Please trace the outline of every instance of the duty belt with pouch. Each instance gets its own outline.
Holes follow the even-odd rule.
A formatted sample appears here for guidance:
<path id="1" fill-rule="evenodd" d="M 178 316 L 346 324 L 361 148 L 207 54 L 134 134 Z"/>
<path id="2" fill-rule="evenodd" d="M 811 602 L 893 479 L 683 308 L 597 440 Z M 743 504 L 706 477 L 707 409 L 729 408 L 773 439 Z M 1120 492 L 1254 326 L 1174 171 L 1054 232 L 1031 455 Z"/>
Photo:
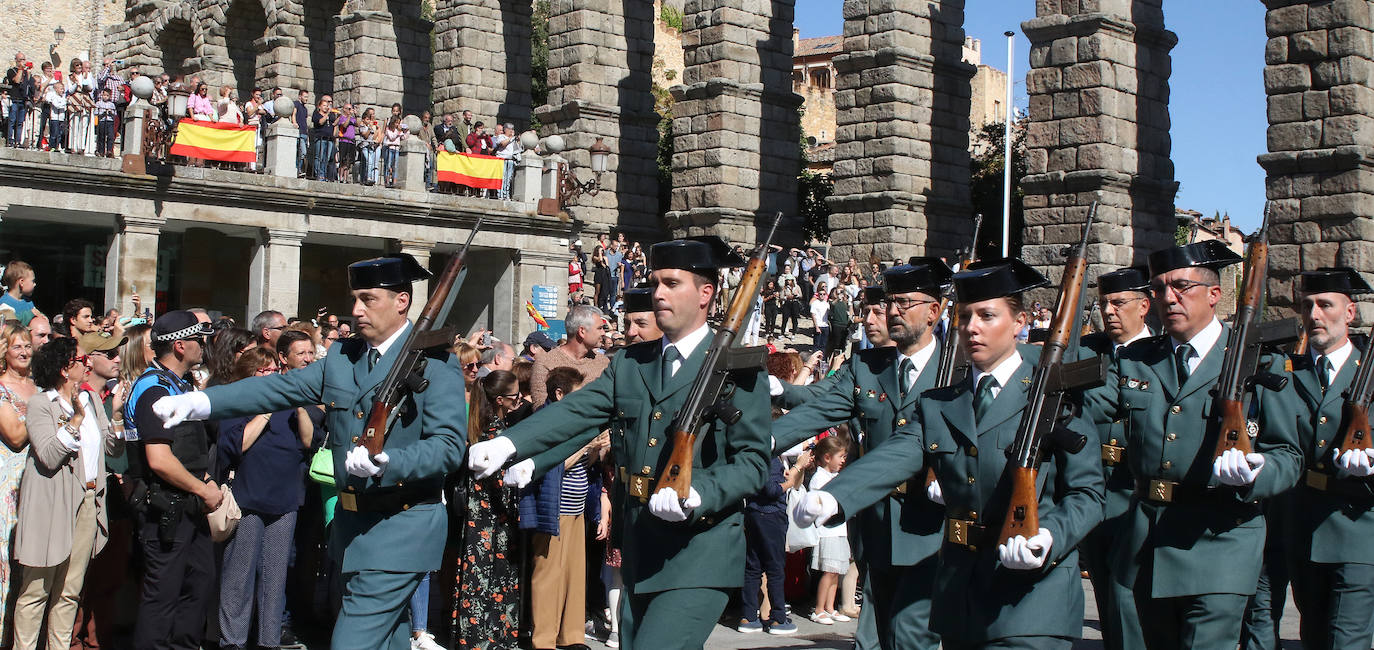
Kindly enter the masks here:
<path id="1" fill-rule="evenodd" d="M 946 519 L 945 532 L 945 541 L 975 552 L 984 547 L 990 548 L 995 541 L 993 537 L 996 533 L 986 525 L 978 522 L 979 512 L 963 510 L 960 511 L 951 511 L 951 516 Z"/>
<path id="2" fill-rule="evenodd" d="M 407 486 L 398 485 L 369 489 L 364 492 L 359 492 L 353 487 L 345 487 L 339 494 L 339 506 L 348 512 L 393 513 L 407 510 L 418 505 L 441 503 L 441 489 L 432 485 L 420 486 Z"/>
<path id="3" fill-rule="evenodd" d="M 1312 490 L 1338 496 L 1368 504 L 1374 503 L 1374 494 L 1371 494 L 1369 485 L 1363 479 L 1347 478 L 1341 478 L 1312 469 L 1308 469 L 1304 473 L 1302 485 Z"/>
<path id="4" fill-rule="evenodd" d="M 618 477 L 631 497 L 637 498 L 642 502 L 647 502 L 652 492 L 654 481 L 652 468 L 648 466 L 643 466 L 638 474 L 629 474 L 627 468 L 623 466 L 618 466 Z"/>

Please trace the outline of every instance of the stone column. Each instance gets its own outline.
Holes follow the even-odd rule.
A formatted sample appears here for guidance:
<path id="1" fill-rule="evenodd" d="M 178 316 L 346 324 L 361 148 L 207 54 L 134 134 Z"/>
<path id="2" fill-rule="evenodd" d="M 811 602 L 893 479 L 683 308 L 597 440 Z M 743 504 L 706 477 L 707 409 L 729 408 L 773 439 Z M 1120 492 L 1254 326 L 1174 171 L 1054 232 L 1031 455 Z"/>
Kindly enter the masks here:
<path id="1" fill-rule="evenodd" d="M 301 245 L 306 233 L 302 231 L 267 228 L 259 234 L 258 243 L 254 248 L 250 268 L 249 291 L 249 303 L 245 314 L 248 319 L 262 311 L 270 309 L 292 314 L 298 312 Z"/>
<path id="2" fill-rule="evenodd" d="M 652 2 L 607 2 L 603 0 L 561 0 L 552 4 L 553 12 L 549 20 L 550 44 L 548 80 L 549 89 L 548 104 L 534 110 L 542 125 L 540 136 L 562 135 L 571 173 L 583 182 L 591 178 L 589 149 L 600 136 L 612 152 L 597 195 L 584 194 L 566 208 L 585 223 L 658 233 L 657 143 L 658 135 L 651 76 L 655 17 Z"/>
<path id="3" fill-rule="evenodd" d="M 531 0 L 435 0 L 433 98 L 436 116 L 471 109 L 477 117 L 489 123 L 512 121 L 521 130 L 528 125 L 531 113 L 530 78 L 530 44 Z"/>
<path id="4" fill-rule="evenodd" d="M 426 157 L 429 152 L 428 145 L 415 136 L 408 136 L 402 141 L 398 156 L 396 186 L 409 191 L 426 192 L 425 170 L 426 166 Z"/>
<path id="5" fill-rule="evenodd" d="M 793 0 L 776 0 L 766 3 L 749 0 L 686 0 L 683 39 L 685 67 L 682 84 L 671 89 L 675 99 L 673 128 L 674 142 L 672 199 L 666 222 L 674 236 L 716 234 L 733 241 L 751 243 L 762 234 L 759 225 L 777 209 L 790 216 L 796 213 L 796 178 L 800 170 L 798 109 L 803 99 L 791 91 Z M 795 230 L 792 223 L 781 231 Z"/>
<path id="6" fill-rule="evenodd" d="M 335 60 L 334 103 L 337 107 L 349 102 L 366 106 L 387 107 L 404 99 L 404 86 L 400 55 L 391 13 L 384 11 L 361 10 L 335 17 L 335 43 L 337 59 Z M 380 114 L 387 113 L 379 109 Z"/>
<path id="7" fill-rule="evenodd" d="M 267 173 L 278 177 L 295 178 L 297 174 L 297 156 L 300 130 L 295 126 L 294 118 L 282 118 L 268 125 L 265 146 L 265 162 Z"/>
<path id="8" fill-rule="evenodd" d="M 144 149 L 145 126 L 148 121 L 158 119 L 158 109 L 141 99 L 137 99 L 127 107 L 123 116 L 124 124 L 124 132 L 121 143 L 121 169 L 125 174 L 146 175 L 146 153 Z"/>
<path id="9" fill-rule="evenodd" d="M 1161 0 L 1101 0 L 1081 5 L 1077 0 L 1037 1 L 1037 17 L 1021 25 L 1032 43 L 1027 87 L 1030 98 L 1030 120 L 1027 136 L 1029 174 L 1020 182 L 1025 194 L 1022 258 L 1056 281 L 1062 271 L 1062 248 L 1078 241 L 1091 202 L 1099 202 L 1089 255 L 1090 277 L 1113 268 L 1144 262 L 1148 253 L 1174 244 L 1174 199 L 1177 189 L 1170 154 L 1168 103 L 1171 50 L 1178 38 L 1164 27 Z"/>
<path id="10" fill-rule="evenodd" d="M 422 267 L 429 268 L 431 254 L 435 246 L 434 242 L 411 240 L 396 240 L 395 249 L 399 252 L 412 255 Z M 412 296 L 409 317 L 412 321 L 418 318 L 423 310 L 429 296 L 429 280 L 413 282 L 412 287 Z"/>
<path id="11" fill-rule="evenodd" d="M 1268 37 L 1264 78 L 1268 102 L 1267 153 L 1258 157 L 1267 174 L 1266 194 L 1271 203 L 1269 305 L 1286 317 L 1297 296 L 1293 277 L 1300 271 L 1335 265 L 1351 266 L 1367 274 L 1374 271 L 1374 75 L 1374 2 L 1363 0 L 1312 1 L 1266 0 Z M 1374 303 L 1360 301 L 1358 321 L 1364 325 L 1374 321 Z"/>
<path id="12" fill-rule="evenodd" d="M 130 305 L 133 289 L 137 288 L 144 305 L 155 307 L 159 242 L 160 231 L 167 220 L 156 217 L 122 215 L 117 218 L 116 229 L 107 256 L 106 288 L 105 295 L 106 308 L 119 307 L 122 311 Z"/>
<path id="13" fill-rule="evenodd" d="M 838 76 L 836 97 L 837 122 L 833 194 L 830 198 L 833 259 L 853 258 L 890 260 L 917 254 L 948 254 L 968 244 L 972 229 L 968 180 L 970 83 L 976 68 L 962 61 L 964 0 L 941 0 L 933 2 L 893 3 L 845 3 L 844 53 L 832 60 Z"/>
<path id="14" fill-rule="evenodd" d="M 563 253 L 531 250 L 520 250 L 515 252 L 514 263 L 514 280 L 515 298 L 511 316 L 513 320 L 515 333 L 511 341 L 523 341 L 525 337 L 536 329 L 534 322 L 525 312 L 524 302 L 532 298 L 534 285 L 544 285 L 557 287 L 559 306 L 567 305 L 567 269 L 569 256 Z M 563 318 L 565 314 L 561 312 L 556 318 Z"/>
<path id="15" fill-rule="evenodd" d="M 544 162 L 542 158 L 532 151 L 527 150 L 516 160 L 515 171 L 515 176 L 512 183 L 512 200 L 523 203 L 536 204 L 541 197 L 541 184 Z"/>

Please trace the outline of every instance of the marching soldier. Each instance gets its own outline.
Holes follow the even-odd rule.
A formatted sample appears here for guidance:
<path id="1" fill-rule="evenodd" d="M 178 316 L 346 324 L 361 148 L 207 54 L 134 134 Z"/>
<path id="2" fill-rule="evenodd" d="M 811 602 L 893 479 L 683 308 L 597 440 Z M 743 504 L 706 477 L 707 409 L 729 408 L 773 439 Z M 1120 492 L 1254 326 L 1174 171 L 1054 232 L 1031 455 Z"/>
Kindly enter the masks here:
<path id="1" fill-rule="evenodd" d="M 1222 295 L 1218 270 L 1242 260 L 1220 241 L 1205 241 L 1160 251 L 1148 256 L 1151 290 L 1165 335 L 1144 339 L 1123 350 L 1103 389 L 1087 392 L 1086 407 L 1100 423 L 1121 415 L 1126 434 L 1124 460 L 1135 481 L 1134 495 L 1119 530 L 1112 556 L 1115 603 L 1134 602 L 1143 639 L 1126 640 L 1125 647 L 1144 646 L 1157 649 L 1234 647 L 1240 633 L 1240 623 L 1248 596 L 1255 592 L 1266 528 L 1257 501 L 1280 493 L 1294 485 L 1299 465 L 1299 452 L 1290 426 L 1264 426 L 1254 440 L 1255 453 L 1243 454 L 1233 448 L 1213 461 L 1218 431 L 1209 418 L 1215 408 L 1212 390 L 1217 386 L 1229 330 L 1216 318 L 1215 308 Z M 1119 630 L 1128 631 L 1129 621 L 1118 620 Z"/>
<path id="2" fill-rule="evenodd" d="M 648 287 L 637 287 L 623 290 L 622 296 L 625 324 L 625 335 L 627 344 L 631 344 L 655 340 L 662 337 L 662 332 L 658 328 L 655 320 L 653 302 L 653 289 Z"/>
<path id="3" fill-rule="evenodd" d="M 1076 544 L 1102 519 L 1103 479 L 1096 453 L 1049 450 L 1039 474 L 1043 488 L 1038 502 L 1040 530 L 1030 538 L 996 539 L 1008 498 L 1006 481 L 1007 449 L 1014 443 L 1034 368 L 1021 357 L 1015 333 L 1027 323 L 1021 293 L 1048 284 L 1044 277 L 1018 260 L 1008 260 L 953 275 L 960 313 L 959 337 L 972 363 L 970 377 L 952 386 L 927 391 L 918 398 L 913 418 L 891 438 L 861 458 L 822 490 L 811 492 L 793 513 L 799 524 L 847 518 L 886 498 L 892 488 L 921 474 L 924 466 L 934 467 L 940 489 L 931 491 L 936 502 L 945 504 L 948 517 L 934 585 L 930 622 L 945 648 L 1069 648 L 1082 631 L 1083 593 L 1077 567 Z M 1088 421 L 1074 416 L 1067 425 L 1089 441 L 1089 449 L 1096 449 L 1097 436 Z"/>
<path id="4" fill-rule="evenodd" d="M 374 456 L 354 444 L 364 425 L 376 390 L 400 355 L 412 326 L 407 319 L 412 297 L 412 281 L 429 279 L 432 275 L 407 254 L 360 261 L 347 267 L 360 338 L 341 340 L 324 360 L 284 374 L 256 378 L 160 399 L 153 408 L 169 427 L 187 419 L 215 419 L 270 412 L 313 404 L 324 404 L 336 479 L 342 492 L 329 546 L 340 565 L 346 582 L 342 606 L 333 634 L 332 649 L 408 649 L 410 635 L 405 616 L 410 597 L 426 573 L 440 569 L 447 530 L 447 515 L 439 499 L 445 475 L 460 468 L 466 439 L 463 377 L 445 362 L 448 353 L 437 349 L 423 371 L 430 387 L 406 399 L 386 436 L 384 451 Z"/>
<path id="5" fill-rule="evenodd" d="M 911 419 L 919 394 L 935 385 L 938 344 L 933 331 L 940 317 L 940 297 L 953 274 L 936 258 L 912 258 L 912 264 L 893 267 L 883 272 L 886 335 L 895 345 L 864 350 L 851 357 L 832 377 L 816 385 L 821 389 L 784 391 L 784 401 L 794 409 L 773 424 L 774 448 L 786 449 L 816 434 L 822 428 L 855 420 L 863 434 L 860 445 L 867 451 L 878 447 Z M 943 507 L 929 502 L 923 486 L 911 493 L 904 483 L 853 518 L 855 556 L 866 575 L 858 638 L 860 648 L 899 648 L 917 650 L 939 648 L 939 637 L 929 630 L 931 598 L 943 519 Z M 804 394 L 805 401 L 797 405 L 789 396 Z"/>
<path id="6" fill-rule="evenodd" d="M 1105 485 L 1104 521 L 1079 545 L 1082 563 L 1088 570 L 1103 630 L 1104 646 L 1110 650 L 1123 648 L 1123 638 L 1138 639 L 1140 635 L 1133 602 L 1117 603 L 1112 600 L 1110 553 L 1134 488 L 1134 481 L 1123 460 L 1126 438 L 1122 415 L 1118 414 L 1107 421 L 1098 423 Z M 1098 277 L 1099 308 L 1102 315 L 1104 330 L 1082 336 L 1080 343 L 1082 356 L 1104 356 L 1114 363 L 1123 347 L 1153 335 L 1145 321 L 1150 309 L 1149 280 L 1143 268 L 1131 267 L 1103 274 Z M 1123 633 L 1116 628 L 1120 625 L 1129 625 L 1131 631 Z"/>
<path id="7" fill-rule="evenodd" d="M 1289 563 L 1295 603 L 1301 614 L 1302 647 L 1344 650 L 1368 650 L 1374 633 L 1370 614 L 1374 601 L 1374 552 L 1368 551 L 1368 542 L 1374 535 L 1374 490 L 1368 477 L 1373 473 L 1370 450 L 1345 448 L 1342 408 L 1364 356 L 1349 340 L 1349 329 L 1357 313 L 1351 295 L 1371 292 L 1369 286 L 1353 268 L 1334 268 L 1302 273 L 1301 314 L 1311 350 L 1307 354 L 1294 357 L 1287 393 L 1297 411 L 1297 435 L 1305 460 L 1303 474 L 1290 498 L 1284 547 Z"/>
<path id="8" fill-rule="evenodd" d="M 744 263 L 717 237 L 703 237 L 656 244 L 651 251 L 654 308 L 662 339 L 629 346 L 617 355 L 599 378 L 495 438 L 472 446 L 468 464 L 479 476 L 491 475 L 512 459 L 532 457 L 572 437 L 584 445 L 598 431 L 609 427 L 620 479 L 617 485 L 625 594 L 621 608 L 621 645 L 628 650 L 665 650 L 702 647 L 727 604 L 729 589 L 742 586 L 744 560 L 743 499 L 761 489 L 767 476 L 770 456 L 768 390 L 761 367 L 731 371 L 734 388 L 732 400 L 742 417 L 732 425 L 713 417 L 699 432 L 690 492 L 681 496 L 670 488 L 652 492 L 670 457 L 673 439 L 669 426 L 687 398 L 713 334 L 705 319 L 718 287 L 717 269 Z"/>

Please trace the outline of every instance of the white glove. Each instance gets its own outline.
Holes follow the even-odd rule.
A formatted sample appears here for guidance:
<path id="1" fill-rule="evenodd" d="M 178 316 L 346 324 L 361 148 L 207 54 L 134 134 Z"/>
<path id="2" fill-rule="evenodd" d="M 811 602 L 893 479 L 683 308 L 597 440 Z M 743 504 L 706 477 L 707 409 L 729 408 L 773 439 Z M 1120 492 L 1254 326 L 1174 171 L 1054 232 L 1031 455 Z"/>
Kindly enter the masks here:
<path id="1" fill-rule="evenodd" d="M 679 499 L 676 491 L 672 488 L 663 488 L 651 496 L 648 505 L 652 514 L 666 521 L 677 522 L 686 520 L 692 511 L 701 504 L 701 497 L 694 488 L 689 488 L 688 497 L 684 500 Z"/>
<path id="2" fill-rule="evenodd" d="M 812 527 L 817 521 L 824 522 L 839 513 L 839 506 L 833 495 L 821 490 L 815 490 L 807 493 L 804 499 L 798 503 L 793 512 L 793 519 L 800 528 Z"/>
<path id="3" fill-rule="evenodd" d="M 1038 529 L 1038 533 L 1029 539 L 1019 535 L 1009 539 L 998 547 L 999 559 L 1001 565 L 1009 569 L 1022 570 L 1040 569 L 1044 564 L 1053 543 L 1052 534 L 1044 527 Z"/>
<path id="4" fill-rule="evenodd" d="M 1255 453 L 1245 454 L 1239 450 L 1233 448 L 1226 451 L 1214 461 L 1213 475 L 1220 483 L 1230 486 L 1241 486 L 1253 484 L 1258 474 L 1262 469 L 1266 461 L 1262 454 Z"/>
<path id="5" fill-rule="evenodd" d="M 1333 460 L 1341 473 L 1362 478 L 1374 475 L 1374 449 L 1354 449 L 1348 450 L 1343 453 L 1338 449 L 1333 449 Z"/>
<path id="6" fill-rule="evenodd" d="M 769 391 L 770 397 L 776 397 L 782 395 L 784 388 L 782 382 L 776 377 L 768 374 Z"/>
<path id="7" fill-rule="evenodd" d="M 514 444 L 507 438 L 503 436 L 498 436 L 492 439 L 473 444 L 469 449 L 468 466 L 471 471 L 475 473 L 477 479 L 485 479 L 495 474 L 516 452 Z"/>
<path id="8" fill-rule="evenodd" d="M 203 392 L 193 391 L 178 395 L 168 395 L 157 400 L 153 405 L 153 411 L 164 422 L 164 428 L 171 428 L 188 420 L 205 420 L 211 412 L 211 405 L 207 395 Z"/>
<path id="9" fill-rule="evenodd" d="M 523 488 L 531 482 L 533 478 L 535 464 L 532 458 L 520 462 L 505 470 L 503 477 L 503 483 L 507 486 L 517 488 Z"/>
<path id="10" fill-rule="evenodd" d="M 349 450 L 345 460 L 345 469 L 351 475 L 363 478 L 379 476 L 384 472 L 389 462 L 389 457 L 384 451 L 372 456 L 365 447 L 359 446 Z"/>
<path id="11" fill-rule="evenodd" d="M 933 481 L 927 486 L 926 490 L 928 499 L 934 503 L 941 505 L 945 505 L 942 490 L 938 481 Z"/>

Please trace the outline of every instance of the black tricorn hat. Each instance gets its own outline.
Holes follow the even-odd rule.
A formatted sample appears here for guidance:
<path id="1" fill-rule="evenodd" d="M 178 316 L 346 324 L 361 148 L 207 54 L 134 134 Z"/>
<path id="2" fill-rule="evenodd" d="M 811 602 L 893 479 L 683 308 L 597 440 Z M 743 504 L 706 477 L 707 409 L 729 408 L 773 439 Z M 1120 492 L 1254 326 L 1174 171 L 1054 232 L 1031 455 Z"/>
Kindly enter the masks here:
<path id="1" fill-rule="evenodd" d="M 412 255 L 405 253 L 399 253 L 391 255 L 355 262 L 348 267 L 350 289 L 392 288 L 401 287 L 418 280 L 427 280 L 433 277 L 432 272 L 420 265 Z"/>
<path id="2" fill-rule="evenodd" d="M 911 257 L 909 264 L 891 267 L 883 272 L 883 289 L 886 294 L 895 294 L 913 292 L 919 292 L 934 296 L 941 295 L 943 286 L 948 285 L 953 274 L 946 264 L 936 257 Z"/>
<path id="3" fill-rule="evenodd" d="M 863 295 L 863 303 L 867 305 L 875 305 L 881 303 L 885 298 L 886 294 L 882 286 L 869 286 L 864 288 Z"/>
<path id="4" fill-rule="evenodd" d="M 954 274 L 952 278 L 958 302 L 963 303 L 970 303 L 1019 294 L 1032 289 L 1049 285 L 1049 281 L 1041 274 L 1019 259 L 1011 258 L 1002 258 L 981 261 L 970 265 L 969 269 Z"/>
<path id="5" fill-rule="evenodd" d="M 1200 267 L 1218 270 L 1226 266 L 1243 261 L 1243 257 L 1231 251 L 1225 243 L 1219 240 L 1205 240 L 1185 245 L 1167 248 L 1150 254 L 1148 258 L 1149 276 L 1154 277 L 1180 268 Z"/>
<path id="6" fill-rule="evenodd" d="M 622 294 L 623 304 L 623 312 L 627 314 L 641 312 L 649 312 L 654 311 L 653 304 L 653 289 L 646 287 L 635 287 L 637 288 L 625 289 Z"/>
<path id="7" fill-rule="evenodd" d="M 1147 275 L 1147 268 L 1137 266 L 1124 268 L 1103 274 L 1098 276 L 1098 295 L 1103 296 L 1115 293 L 1131 291 L 1142 292 L 1149 292 L 1149 279 Z"/>
<path id="8" fill-rule="evenodd" d="M 1308 271 L 1301 273 L 1302 280 L 1301 289 L 1304 294 L 1309 294 L 1333 292 L 1351 295 L 1367 293 L 1374 291 L 1354 268 L 1346 267 L 1324 267 L 1313 271 Z"/>
<path id="9" fill-rule="evenodd" d="M 681 269 L 714 277 L 718 269 L 745 265 L 748 261 L 732 250 L 730 246 L 717 236 L 698 236 L 664 242 L 653 245 L 650 250 L 650 261 L 652 270 L 667 269 Z"/>

